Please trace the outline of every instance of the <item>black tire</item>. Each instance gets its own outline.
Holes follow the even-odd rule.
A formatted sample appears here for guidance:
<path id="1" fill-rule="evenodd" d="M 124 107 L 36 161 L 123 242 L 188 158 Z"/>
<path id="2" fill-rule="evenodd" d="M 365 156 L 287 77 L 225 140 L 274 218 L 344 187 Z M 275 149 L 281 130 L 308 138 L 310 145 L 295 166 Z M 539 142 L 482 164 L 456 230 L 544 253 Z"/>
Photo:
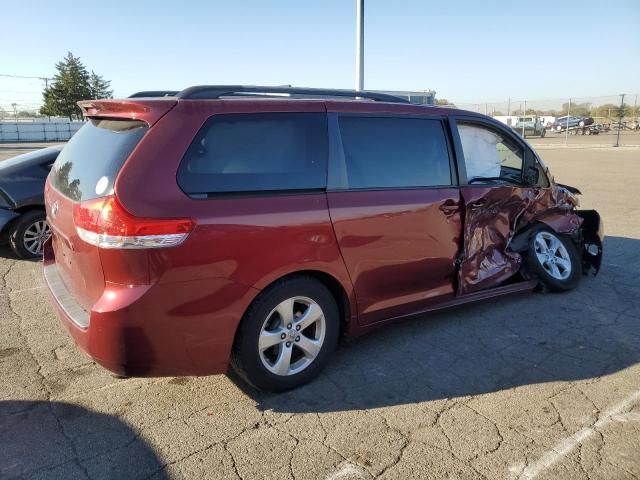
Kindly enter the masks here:
<path id="1" fill-rule="evenodd" d="M 26 248 L 25 241 L 25 233 L 29 228 L 38 222 L 46 221 L 46 216 L 44 211 L 38 210 L 33 210 L 25 213 L 12 223 L 9 233 L 9 243 L 11 248 L 16 255 L 22 259 L 41 258 L 41 251 L 39 254 L 31 252 Z"/>
<path id="2" fill-rule="evenodd" d="M 263 291 L 254 301 L 244 315 L 235 338 L 231 362 L 233 369 L 248 383 L 263 391 L 280 392 L 299 387 L 315 378 L 327 364 L 338 343 L 340 321 L 338 308 L 332 294 L 322 283 L 310 276 L 296 276 L 277 282 Z M 287 375 L 278 375 L 267 369 L 263 362 L 258 346 L 259 337 L 265 322 L 273 311 L 281 302 L 295 297 L 306 297 L 319 305 L 324 315 L 326 329 L 323 342 L 319 352 L 313 361 L 300 372 Z M 276 348 L 285 348 L 282 344 Z"/>
<path id="3" fill-rule="evenodd" d="M 527 265 L 532 272 L 548 290 L 556 292 L 570 290 L 576 287 L 580 280 L 582 273 L 582 264 L 580 256 L 573 242 L 566 236 L 558 233 L 548 228 L 542 228 L 537 230 L 532 234 L 528 249 L 525 256 Z M 541 232 L 558 240 L 565 249 L 571 269 L 570 272 L 566 278 L 558 278 L 550 273 L 540 260 L 536 248 L 536 239 Z"/>

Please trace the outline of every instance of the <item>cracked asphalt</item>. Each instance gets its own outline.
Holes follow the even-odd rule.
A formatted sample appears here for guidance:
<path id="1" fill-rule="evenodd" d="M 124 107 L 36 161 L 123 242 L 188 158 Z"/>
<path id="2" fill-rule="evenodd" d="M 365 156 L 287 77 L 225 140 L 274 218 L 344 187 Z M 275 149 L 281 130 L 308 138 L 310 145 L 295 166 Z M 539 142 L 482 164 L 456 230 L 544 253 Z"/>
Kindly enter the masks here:
<path id="1" fill-rule="evenodd" d="M 77 350 L 47 304 L 39 262 L 17 261 L 6 248 L 0 254 L 0 478 L 57 479 L 188 479 L 430 479 L 640 479 L 640 215 L 637 192 L 640 175 L 640 148 L 542 150 L 558 181 L 583 189 L 582 207 L 595 207 L 603 214 L 607 236 L 602 274 L 584 278 L 577 290 L 564 294 L 532 294 L 513 296 L 408 320 L 381 330 L 341 347 L 323 375 L 309 386 L 281 395 L 260 394 L 228 376 L 137 379 L 116 379 Z"/>

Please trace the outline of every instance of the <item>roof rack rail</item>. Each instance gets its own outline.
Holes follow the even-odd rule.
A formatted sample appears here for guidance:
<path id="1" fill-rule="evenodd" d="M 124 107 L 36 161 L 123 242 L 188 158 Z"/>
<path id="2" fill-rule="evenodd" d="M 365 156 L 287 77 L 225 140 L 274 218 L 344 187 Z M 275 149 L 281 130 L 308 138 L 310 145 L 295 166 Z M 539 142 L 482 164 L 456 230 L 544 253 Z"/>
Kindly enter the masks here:
<path id="1" fill-rule="evenodd" d="M 143 91 L 137 92 L 129 96 L 128 98 L 140 98 L 161 97 L 176 96 L 180 91 L 173 90 L 169 91 L 170 90 L 157 90 L 155 91 Z"/>
<path id="2" fill-rule="evenodd" d="M 344 90 L 338 89 L 327 89 L 280 86 L 271 87 L 267 86 L 218 85 L 212 85 L 210 86 L 193 86 L 178 92 L 176 96 L 181 99 L 217 99 L 221 97 L 236 96 L 245 94 L 280 95 L 289 95 L 297 97 L 336 97 L 363 98 L 378 101 L 396 103 L 409 103 L 408 100 L 389 94 L 367 91 Z"/>

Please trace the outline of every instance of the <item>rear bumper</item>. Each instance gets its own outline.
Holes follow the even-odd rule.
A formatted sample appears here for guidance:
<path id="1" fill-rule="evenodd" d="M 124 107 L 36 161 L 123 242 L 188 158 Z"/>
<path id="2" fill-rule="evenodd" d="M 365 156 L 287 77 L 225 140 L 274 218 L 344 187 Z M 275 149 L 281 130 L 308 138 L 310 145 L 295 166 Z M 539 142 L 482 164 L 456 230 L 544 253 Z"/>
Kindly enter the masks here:
<path id="1" fill-rule="evenodd" d="M 255 295 L 255 289 L 224 279 L 211 279 L 149 285 L 127 285 L 107 283 L 102 295 L 89 311 L 83 311 L 68 291 L 57 269 L 50 242 L 46 243 L 44 251 L 44 263 L 45 281 L 51 302 L 61 322 L 79 347 L 102 366 L 119 375 L 133 376 L 205 375 L 223 373 L 227 371 L 236 328 L 246 308 Z"/>

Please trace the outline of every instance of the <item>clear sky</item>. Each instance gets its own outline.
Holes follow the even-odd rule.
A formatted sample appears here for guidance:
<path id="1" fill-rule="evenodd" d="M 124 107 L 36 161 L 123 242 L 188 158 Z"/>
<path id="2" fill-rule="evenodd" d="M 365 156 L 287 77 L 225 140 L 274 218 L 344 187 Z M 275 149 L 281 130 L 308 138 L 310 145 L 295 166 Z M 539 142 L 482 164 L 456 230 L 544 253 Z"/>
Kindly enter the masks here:
<path id="1" fill-rule="evenodd" d="M 2 2 L 0 74 L 53 76 L 55 63 L 71 50 L 87 66 L 111 81 L 117 96 L 125 96 L 139 89 L 179 89 L 196 84 L 289 84 L 316 87 L 354 88 L 355 0 L 292 0 L 180 1 L 105 0 L 98 2 L 57 0 L 37 2 L 24 0 Z M 508 97 L 538 99 L 640 92 L 640 0 L 470 1 L 365 0 L 365 89 L 406 90 L 435 89 L 439 96 L 459 102 L 501 101 Z M 0 105 L 9 98 L 38 99 L 39 81 L 10 81 L 0 78 Z"/>

